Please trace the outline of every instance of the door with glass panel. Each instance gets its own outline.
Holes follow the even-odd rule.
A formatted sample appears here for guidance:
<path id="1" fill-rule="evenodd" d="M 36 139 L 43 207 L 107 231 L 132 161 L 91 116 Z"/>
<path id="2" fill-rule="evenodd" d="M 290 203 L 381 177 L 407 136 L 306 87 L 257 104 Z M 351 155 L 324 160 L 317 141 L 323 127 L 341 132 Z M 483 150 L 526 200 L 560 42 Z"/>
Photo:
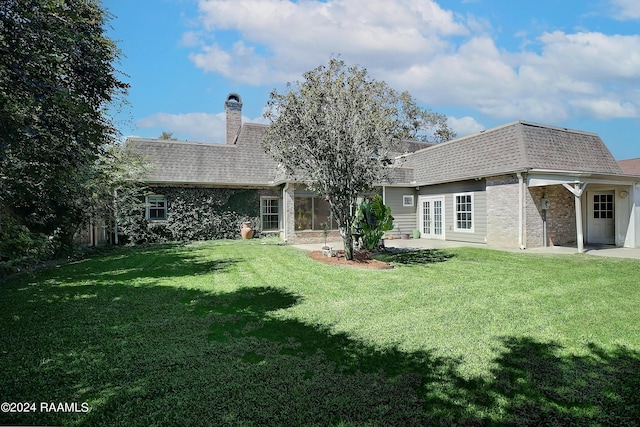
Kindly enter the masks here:
<path id="1" fill-rule="evenodd" d="M 589 192 L 588 198 L 587 221 L 587 242 L 593 244 L 615 244 L 615 214 L 614 191 L 605 191 L 603 192 Z"/>
<path id="2" fill-rule="evenodd" d="M 418 205 L 418 225 L 420 232 L 422 238 L 431 239 L 440 239 L 444 240 L 444 197 L 440 196 L 436 197 L 420 197 Z"/>

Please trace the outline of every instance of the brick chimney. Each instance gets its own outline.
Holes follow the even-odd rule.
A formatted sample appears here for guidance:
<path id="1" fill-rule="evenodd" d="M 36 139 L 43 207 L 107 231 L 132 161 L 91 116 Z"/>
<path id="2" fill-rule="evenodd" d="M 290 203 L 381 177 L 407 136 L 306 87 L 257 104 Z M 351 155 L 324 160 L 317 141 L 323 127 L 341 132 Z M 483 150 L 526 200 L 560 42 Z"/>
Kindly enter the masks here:
<path id="1" fill-rule="evenodd" d="M 242 100 L 239 94 L 234 93 L 230 93 L 225 101 L 226 121 L 226 144 L 235 144 L 242 125 Z"/>

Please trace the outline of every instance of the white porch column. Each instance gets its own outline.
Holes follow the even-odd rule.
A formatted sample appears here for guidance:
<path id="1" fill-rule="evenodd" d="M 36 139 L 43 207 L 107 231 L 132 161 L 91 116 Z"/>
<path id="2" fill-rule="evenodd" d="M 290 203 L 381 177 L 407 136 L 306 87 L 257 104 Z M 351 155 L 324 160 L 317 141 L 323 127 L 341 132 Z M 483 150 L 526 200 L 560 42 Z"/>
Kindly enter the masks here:
<path id="1" fill-rule="evenodd" d="M 562 185 L 567 189 L 574 195 L 575 199 L 576 224 L 577 240 L 577 249 L 579 253 L 584 253 L 584 240 L 582 218 L 581 197 L 585 189 L 587 184 L 579 182 L 575 182 L 574 187 L 572 187 L 568 184 L 564 183 Z"/>

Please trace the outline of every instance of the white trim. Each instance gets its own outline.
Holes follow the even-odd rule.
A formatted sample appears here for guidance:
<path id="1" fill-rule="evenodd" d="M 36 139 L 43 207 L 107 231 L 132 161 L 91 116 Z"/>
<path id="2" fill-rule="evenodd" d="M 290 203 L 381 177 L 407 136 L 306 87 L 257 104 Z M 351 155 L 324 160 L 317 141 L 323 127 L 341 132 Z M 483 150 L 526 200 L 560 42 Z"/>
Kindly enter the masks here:
<path id="1" fill-rule="evenodd" d="M 157 222 L 166 221 L 168 216 L 168 208 L 167 199 L 165 195 L 156 194 L 152 194 L 145 197 L 145 216 L 148 221 Z M 164 218 L 151 218 L 150 212 L 151 210 L 151 199 L 164 200 L 164 206 L 163 208 L 164 212 Z M 157 207 L 153 209 L 161 209 Z"/>
<path id="2" fill-rule="evenodd" d="M 415 205 L 414 196 L 415 195 L 403 195 L 402 197 L 403 207 L 412 207 Z"/>
<path id="3" fill-rule="evenodd" d="M 565 183 L 561 184 L 569 191 L 574 195 L 575 205 L 576 225 L 576 229 L 577 249 L 578 253 L 584 253 L 584 232 L 583 223 L 582 200 L 582 195 L 588 183 L 580 182 L 576 182 L 573 188 L 569 185 Z"/>
<path id="4" fill-rule="evenodd" d="M 276 231 L 281 231 L 282 227 L 282 217 L 281 212 L 283 203 L 281 203 L 280 198 L 276 196 L 260 196 L 260 226 L 263 231 L 271 232 Z M 267 228 L 269 229 L 264 228 L 264 216 L 268 215 L 273 216 L 273 213 L 263 213 L 263 202 L 267 200 L 277 200 L 277 210 L 278 224 L 276 228 Z"/>
<path id="5" fill-rule="evenodd" d="M 474 192 L 465 192 L 461 193 L 453 193 L 453 227 L 455 232 L 470 233 L 474 233 L 475 223 L 475 215 L 474 196 Z M 470 228 L 459 228 L 457 216 L 458 212 L 458 205 L 457 198 L 463 196 L 470 196 L 470 201 L 469 201 L 471 209 L 470 212 L 471 217 L 470 220 L 471 224 Z"/>
<path id="6" fill-rule="evenodd" d="M 417 213 L 416 218 L 416 227 L 420 232 L 420 238 L 442 240 L 446 240 L 445 234 L 446 232 L 446 199 L 445 195 L 432 195 L 428 196 L 419 196 L 416 209 Z M 424 234 L 424 203 L 429 202 L 433 203 L 437 201 L 440 202 L 440 228 L 441 234 L 435 234 L 435 218 L 432 218 L 432 229 L 430 234 Z M 430 215 L 435 216 L 435 212 L 432 211 Z M 432 203 L 431 207 L 435 207 Z"/>

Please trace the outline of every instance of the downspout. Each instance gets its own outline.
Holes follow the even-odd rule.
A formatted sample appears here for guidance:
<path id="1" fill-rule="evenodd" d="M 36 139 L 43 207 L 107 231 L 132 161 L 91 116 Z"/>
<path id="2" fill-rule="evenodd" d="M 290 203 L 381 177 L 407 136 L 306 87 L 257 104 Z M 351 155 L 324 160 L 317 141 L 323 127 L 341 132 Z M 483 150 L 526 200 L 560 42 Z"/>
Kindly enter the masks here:
<path id="1" fill-rule="evenodd" d="M 524 209 L 524 180 L 521 172 L 517 172 L 519 193 L 518 202 L 518 239 L 519 249 L 523 250 L 526 249 L 524 242 L 524 225 L 523 221 L 524 217 L 523 213 Z"/>

